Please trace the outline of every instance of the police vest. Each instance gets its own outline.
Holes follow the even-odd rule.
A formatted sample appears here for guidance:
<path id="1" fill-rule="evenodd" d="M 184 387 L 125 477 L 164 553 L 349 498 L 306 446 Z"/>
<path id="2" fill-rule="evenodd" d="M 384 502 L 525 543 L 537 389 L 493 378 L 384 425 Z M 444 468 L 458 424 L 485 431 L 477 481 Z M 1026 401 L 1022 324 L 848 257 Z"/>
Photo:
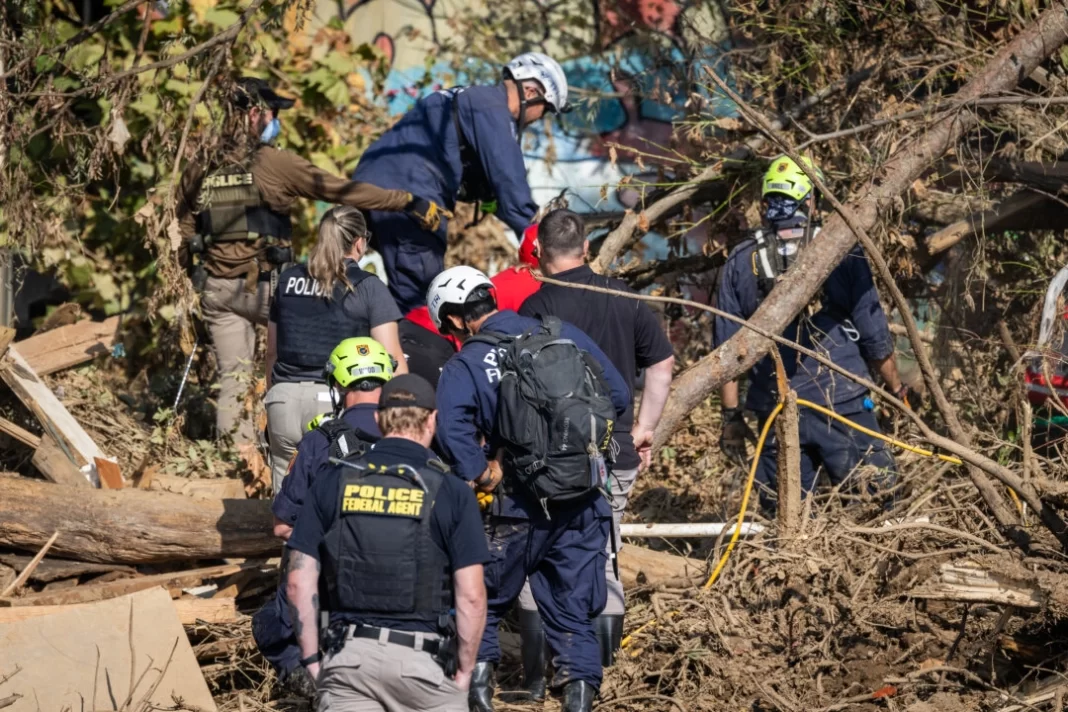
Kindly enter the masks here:
<path id="1" fill-rule="evenodd" d="M 368 315 L 352 312 L 348 289 L 342 282 L 335 283 L 331 300 L 324 298 L 321 285 L 309 275 L 307 265 L 299 264 L 283 271 L 279 278 L 275 307 L 278 361 L 288 366 L 317 371 L 322 369 L 338 342 L 345 338 L 371 335 Z M 346 276 L 353 288 L 372 275 L 361 269 L 355 261 L 346 260 Z"/>
<path id="2" fill-rule="evenodd" d="M 329 611 L 438 623 L 453 606 L 453 588 L 447 553 L 433 541 L 430 524 L 436 497 L 448 469 L 436 461 L 417 469 L 405 465 L 376 467 L 361 459 L 354 463 L 367 469 L 340 466 L 338 509 L 336 520 L 324 537 L 323 577 Z"/>
<path id="3" fill-rule="evenodd" d="M 197 231 L 207 242 L 244 241 L 255 241 L 261 238 L 289 241 L 292 233 L 290 217 L 287 213 L 275 212 L 265 203 L 259 190 L 255 185 L 252 173 L 243 165 L 233 164 L 208 174 L 202 181 L 198 198 L 198 211 L 196 217 Z"/>
<path id="4" fill-rule="evenodd" d="M 496 200 L 496 195 L 492 185 L 487 177 L 478 153 L 466 138 L 461 127 L 459 116 L 459 97 L 462 92 L 461 88 L 452 90 L 452 116 L 459 144 L 462 169 L 461 182 L 457 196 L 457 200 L 471 203 L 492 202 Z"/>

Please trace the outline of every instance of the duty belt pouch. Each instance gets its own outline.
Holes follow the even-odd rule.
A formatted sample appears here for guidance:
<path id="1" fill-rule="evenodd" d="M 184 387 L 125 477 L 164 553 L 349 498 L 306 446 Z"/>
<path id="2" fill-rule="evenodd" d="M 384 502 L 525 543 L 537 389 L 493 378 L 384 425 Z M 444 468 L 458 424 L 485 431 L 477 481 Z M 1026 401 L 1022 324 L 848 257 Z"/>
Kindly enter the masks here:
<path id="1" fill-rule="evenodd" d="M 446 675 L 451 678 L 456 674 L 458 667 L 458 638 L 454 620 L 450 615 L 444 615 L 439 618 L 439 629 L 442 635 L 435 660 L 442 668 Z"/>

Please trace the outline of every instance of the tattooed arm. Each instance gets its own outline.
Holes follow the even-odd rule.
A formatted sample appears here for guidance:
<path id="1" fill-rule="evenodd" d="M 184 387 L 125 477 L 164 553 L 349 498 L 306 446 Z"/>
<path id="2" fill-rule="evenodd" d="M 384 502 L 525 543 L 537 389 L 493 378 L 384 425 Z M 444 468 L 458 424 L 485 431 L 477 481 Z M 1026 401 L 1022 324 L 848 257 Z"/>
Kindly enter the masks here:
<path id="1" fill-rule="evenodd" d="M 292 624 L 301 652 L 302 658 L 310 657 L 319 652 L 319 637 L 318 630 L 319 608 L 318 582 L 321 567 L 320 562 L 313 557 L 296 550 L 291 550 L 287 578 L 287 593 Z M 320 667 L 319 663 L 314 663 L 306 666 L 313 680 L 318 678 Z"/>

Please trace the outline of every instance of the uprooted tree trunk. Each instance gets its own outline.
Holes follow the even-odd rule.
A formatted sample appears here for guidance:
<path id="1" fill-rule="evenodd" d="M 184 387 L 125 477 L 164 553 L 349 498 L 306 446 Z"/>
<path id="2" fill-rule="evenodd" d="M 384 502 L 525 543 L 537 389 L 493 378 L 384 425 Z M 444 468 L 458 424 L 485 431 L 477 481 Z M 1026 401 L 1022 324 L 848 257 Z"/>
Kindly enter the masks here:
<path id="1" fill-rule="evenodd" d="M 956 93 L 954 107 L 944 112 L 916 139 L 898 147 L 871 182 L 867 190 L 849 205 L 861 229 L 871 230 L 899 196 L 933 163 L 958 140 L 964 129 L 975 123 L 975 116 L 966 110 L 969 103 L 985 95 L 1008 91 L 1031 72 L 1068 39 L 1068 13 L 1061 2 L 1049 9 L 997 53 L 977 75 Z M 817 240 L 801 254 L 797 264 L 788 272 L 750 320 L 769 332 L 781 332 L 811 300 L 827 277 L 856 242 L 856 237 L 841 215 L 835 215 L 828 221 Z M 673 391 L 656 431 L 654 446 L 659 447 L 677 430 L 688 413 L 725 383 L 741 375 L 766 354 L 773 342 L 748 329 L 744 329 L 677 378 Z"/>
<path id="2" fill-rule="evenodd" d="M 35 551 L 55 532 L 60 533 L 49 553 L 58 557 L 101 563 L 153 563 L 165 561 L 273 555 L 279 551 L 279 540 L 272 535 L 272 514 L 267 500 L 218 500 L 196 499 L 176 494 L 127 490 L 106 491 L 70 487 L 17 477 L 0 477 L 0 546 Z"/>

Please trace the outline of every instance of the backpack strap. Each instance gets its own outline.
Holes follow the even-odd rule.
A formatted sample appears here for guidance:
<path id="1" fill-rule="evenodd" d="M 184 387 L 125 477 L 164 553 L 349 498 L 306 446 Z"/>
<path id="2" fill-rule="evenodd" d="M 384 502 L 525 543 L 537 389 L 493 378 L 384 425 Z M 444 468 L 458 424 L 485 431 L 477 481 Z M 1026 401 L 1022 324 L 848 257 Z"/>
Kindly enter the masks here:
<path id="1" fill-rule="evenodd" d="M 495 348 L 505 341 L 515 338 L 512 336 L 498 332 L 490 331 L 481 331 L 477 334 L 473 335 L 467 339 L 465 343 L 485 343 Z"/>
<path id="2" fill-rule="evenodd" d="M 560 336 L 562 328 L 562 321 L 557 316 L 547 316 L 542 318 L 542 325 L 543 327 L 549 335 L 555 338 Z"/>

